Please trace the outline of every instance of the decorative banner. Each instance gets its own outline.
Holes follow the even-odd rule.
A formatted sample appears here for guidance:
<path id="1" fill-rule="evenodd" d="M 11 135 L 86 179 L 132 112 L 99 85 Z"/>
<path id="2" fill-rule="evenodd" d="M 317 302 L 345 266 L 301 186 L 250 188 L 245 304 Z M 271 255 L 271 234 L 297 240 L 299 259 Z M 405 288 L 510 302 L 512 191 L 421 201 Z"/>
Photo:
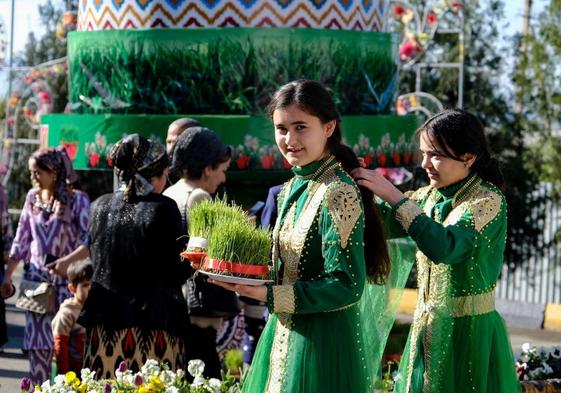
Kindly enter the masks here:
<path id="1" fill-rule="evenodd" d="M 108 156 L 111 146 L 126 134 L 137 132 L 144 136 L 164 142 L 169 124 L 180 116 L 174 115 L 74 115 L 53 114 L 42 116 L 42 124 L 48 127 L 48 142 L 50 146 L 64 145 L 76 169 L 107 169 L 111 163 Z M 417 116 L 381 116 L 343 116 L 342 125 L 346 143 L 353 147 L 356 153 L 363 157 L 368 167 L 389 167 L 415 164 L 417 147 L 413 135 L 419 124 Z M 195 119 L 219 133 L 224 142 L 232 146 L 234 152 L 230 171 L 246 172 L 262 171 L 260 172 L 283 171 L 289 168 L 277 149 L 274 139 L 274 133 L 270 119 L 265 117 L 241 115 L 235 116 L 185 115 Z"/>
<path id="2" fill-rule="evenodd" d="M 188 113 L 195 114 L 261 114 L 277 87 L 291 80 L 304 78 L 319 80 L 331 88 L 342 114 L 369 114 L 388 113 L 396 90 L 397 72 L 397 36 L 385 33 L 304 29 L 271 29 L 229 28 L 215 29 L 113 30 L 89 32 L 71 32 L 68 39 L 69 79 L 69 98 L 71 111 L 75 113 L 166 114 Z"/>
<path id="3" fill-rule="evenodd" d="M 269 0 L 219 0 L 181 0 L 177 1 L 161 0 L 132 0 L 126 1 L 104 0 L 80 0 L 77 29 L 82 31 L 95 30 L 128 29 L 252 27 L 264 28 L 271 27 L 282 27 L 370 31 L 385 31 L 388 5 L 387 0 L 354 0 L 336 1 L 314 0 L 285 0 L 281 1 Z"/>

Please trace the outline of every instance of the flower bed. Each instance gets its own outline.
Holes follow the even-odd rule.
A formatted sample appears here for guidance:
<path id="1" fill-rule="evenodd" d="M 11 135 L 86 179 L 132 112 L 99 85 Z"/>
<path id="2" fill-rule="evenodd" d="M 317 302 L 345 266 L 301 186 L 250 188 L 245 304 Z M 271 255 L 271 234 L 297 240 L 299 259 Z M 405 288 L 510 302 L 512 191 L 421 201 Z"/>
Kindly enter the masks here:
<path id="1" fill-rule="evenodd" d="M 28 377 L 21 380 L 21 392 L 70 393 L 181 393 L 240 393 L 240 385 L 234 377 L 224 374 L 222 380 L 214 378 L 207 379 L 203 378 L 204 364 L 201 360 L 190 360 L 188 366 L 188 372 L 193 378 L 193 382 L 189 382 L 185 377 L 185 371 L 179 369 L 175 371 L 153 359 L 149 359 L 142 367 L 139 372 L 135 373 L 128 369 L 125 362 L 121 362 L 120 366 L 115 372 L 116 378 L 96 380 L 94 372 L 86 368 L 82 370 L 79 378 L 74 372 L 69 372 L 64 375 L 56 376 L 53 383 L 46 381 L 40 386 L 32 386 Z"/>
<path id="2" fill-rule="evenodd" d="M 516 358 L 516 370 L 522 385 L 522 392 L 528 393 L 549 392 L 547 393 L 561 392 L 561 347 L 555 346 L 549 350 L 542 348 L 538 349 L 528 343 L 523 344 L 521 353 Z"/>

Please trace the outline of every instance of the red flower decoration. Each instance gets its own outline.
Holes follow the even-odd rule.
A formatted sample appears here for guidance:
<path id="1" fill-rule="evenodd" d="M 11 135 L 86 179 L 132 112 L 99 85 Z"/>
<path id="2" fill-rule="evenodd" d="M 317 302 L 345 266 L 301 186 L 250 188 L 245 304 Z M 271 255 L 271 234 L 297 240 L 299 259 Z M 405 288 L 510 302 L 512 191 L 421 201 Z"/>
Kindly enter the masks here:
<path id="1" fill-rule="evenodd" d="M 51 99 L 50 95 L 46 92 L 44 91 L 40 91 L 37 95 L 41 102 L 44 103 L 49 104 L 51 103 Z"/>
<path id="2" fill-rule="evenodd" d="M 452 1 L 450 5 L 450 6 L 454 12 L 456 12 L 460 11 L 463 7 L 463 3 L 460 1 Z"/>
<path id="3" fill-rule="evenodd" d="M 403 155 L 403 164 L 406 165 L 410 163 L 411 157 L 412 156 L 410 152 L 404 152 Z"/>
<path id="4" fill-rule="evenodd" d="M 100 156 L 99 154 L 94 152 L 94 153 L 91 154 L 89 158 L 89 165 L 92 167 L 97 167 L 99 164 L 100 160 Z"/>
<path id="5" fill-rule="evenodd" d="M 270 169 L 273 167 L 274 163 L 274 157 L 270 155 L 265 155 L 261 160 L 261 165 L 263 169 Z"/>
<path id="6" fill-rule="evenodd" d="M 78 147 L 77 146 L 77 142 L 66 142 L 62 141 L 61 143 L 66 151 L 71 161 L 73 161 L 75 159 L 77 152 Z"/>
<path id="7" fill-rule="evenodd" d="M 383 153 L 379 153 L 377 159 L 378 157 L 378 162 L 381 167 L 384 167 L 386 165 L 387 161 L 387 156 Z"/>
<path id="8" fill-rule="evenodd" d="M 404 61 L 410 59 L 414 57 L 420 52 L 422 48 L 414 39 L 411 39 L 400 45 L 400 49 L 399 47 L 400 59 Z"/>
<path id="9" fill-rule="evenodd" d="M 426 20 L 427 18 L 427 22 L 430 26 L 434 26 L 438 21 L 438 19 L 435 13 L 433 12 L 429 12 L 427 15 Z"/>
<path id="10" fill-rule="evenodd" d="M 373 156 L 371 154 L 367 154 L 363 159 L 364 161 L 365 167 L 368 168 L 372 165 L 373 161 Z"/>
<path id="11" fill-rule="evenodd" d="M 403 6 L 399 5 L 395 5 L 393 8 L 393 12 L 394 16 L 399 18 L 400 17 L 405 13 L 405 9 Z"/>
<path id="12" fill-rule="evenodd" d="M 249 166 L 249 162 L 250 160 L 248 156 L 241 154 L 236 160 L 236 164 L 239 170 L 240 169 L 247 169 Z"/>
<path id="13" fill-rule="evenodd" d="M 401 162 L 401 156 L 399 152 L 395 151 L 396 152 L 393 152 L 392 158 L 395 166 L 399 166 Z"/>

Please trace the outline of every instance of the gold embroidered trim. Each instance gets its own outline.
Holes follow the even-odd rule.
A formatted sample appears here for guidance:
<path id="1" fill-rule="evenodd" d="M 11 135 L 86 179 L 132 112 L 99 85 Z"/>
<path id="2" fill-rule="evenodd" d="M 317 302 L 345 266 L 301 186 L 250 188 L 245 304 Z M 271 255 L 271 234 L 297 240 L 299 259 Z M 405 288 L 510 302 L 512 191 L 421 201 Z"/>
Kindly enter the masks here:
<path id="1" fill-rule="evenodd" d="M 475 228 L 478 232 L 482 232 L 486 225 L 487 225 L 496 218 L 500 211 L 502 203 L 502 199 L 501 195 L 487 188 L 480 186 L 475 196 L 473 201 L 468 202 L 468 208 L 472 213 L 474 220 L 474 224 Z"/>
<path id="2" fill-rule="evenodd" d="M 322 173 L 323 170 L 334 163 L 335 159 L 335 156 L 331 155 L 318 168 L 312 173 L 308 175 L 304 176 L 300 176 L 300 178 L 310 180 L 308 179 L 313 179 L 318 176 L 318 174 Z"/>
<path id="3" fill-rule="evenodd" d="M 275 314 L 278 318 L 275 325 L 275 332 L 270 357 L 270 367 L 265 392 L 270 393 L 283 393 L 283 384 L 286 374 L 286 363 L 288 355 L 289 338 L 292 326 L 292 321 L 289 315 L 285 314 Z"/>
<path id="4" fill-rule="evenodd" d="M 356 188 L 349 184 L 338 181 L 330 184 L 326 196 L 328 211 L 331 218 L 336 225 L 341 241 L 341 247 L 345 250 L 348 240 L 355 225 L 362 212 L 360 202 Z"/>
<path id="5" fill-rule="evenodd" d="M 407 197 L 414 201 L 418 202 L 428 197 L 429 193 L 433 190 L 432 186 L 424 186 L 426 187 L 422 187 L 415 191 L 408 191 L 405 193 L 406 197 Z"/>
<path id="6" fill-rule="evenodd" d="M 324 313 L 328 313 L 342 311 L 350 308 L 358 304 L 359 303 L 358 301 L 353 303 L 352 303 L 348 305 L 335 309 L 331 310 L 326 310 L 322 312 Z"/>
<path id="7" fill-rule="evenodd" d="M 298 269 L 308 231 L 312 225 L 327 189 L 327 185 L 335 178 L 334 166 L 320 176 L 321 181 L 311 181 L 306 204 L 295 223 L 296 203 L 292 204 L 283 221 L 281 229 L 278 219 L 275 227 L 274 238 L 273 262 L 277 270 L 279 257 L 283 262 L 284 269 L 283 274 L 283 283 L 278 287 L 291 287 L 293 299 L 290 301 L 290 295 L 280 295 L 273 292 L 274 306 L 275 312 L 277 305 L 277 295 L 287 299 L 286 304 L 292 303 L 294 313 L 296 298 L 292 284 L 298 279 Z M 286 374 L 286 363 L 288 355 L 289 341 L 292 330 L 292 314 L 281 312 L 273 314 L 278 318 L 276 325 L 270 357 L 270 368 L 265 391 L 269 393 L 282 393 Z M 287 196 L 291 189 L 287 187 Z"/>
<path id="8" fill-rule="evenodd" d="M 291 314 L 295 312 L 295 298 L 294 289 L 293 285 L 276 285 L 272 286 L 273 294 L 274 312 L 279 313 L 289 313 Z"/>
<path id="9" fill-rule="evenodd" d="M 489 292 L 473 295 L 452 298 L 451 311 L 452 316 L 456 318 L 459 317 L 480 315 L 495 311 L 495 295 L 494 290 Z"/>
<path id="10" fill-rule="evenodd" d="M 423 214 L 423 210 L 414 202 L 410 200 L 405 201 L 407 202 L 402 203 L 399 207 L 396 212 L 396 218 L 400 223 L 405 230 L 408 231 L 412 223 L 417 216 Z"/>

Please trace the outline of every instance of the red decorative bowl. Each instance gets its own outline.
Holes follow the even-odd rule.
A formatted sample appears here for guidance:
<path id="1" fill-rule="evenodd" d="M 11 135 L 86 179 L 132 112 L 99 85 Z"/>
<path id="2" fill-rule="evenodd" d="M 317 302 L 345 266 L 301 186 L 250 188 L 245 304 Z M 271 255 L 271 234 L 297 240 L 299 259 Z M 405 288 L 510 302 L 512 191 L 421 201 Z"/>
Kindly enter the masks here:
<path id="1" fill-rule="evenodd" d="M 192 263 L 196 265 L 200 265 L 206 256 L 206 252 L 202 251 L 185 251 L 180 253 L 180 256 L 187 259 Z"/>

